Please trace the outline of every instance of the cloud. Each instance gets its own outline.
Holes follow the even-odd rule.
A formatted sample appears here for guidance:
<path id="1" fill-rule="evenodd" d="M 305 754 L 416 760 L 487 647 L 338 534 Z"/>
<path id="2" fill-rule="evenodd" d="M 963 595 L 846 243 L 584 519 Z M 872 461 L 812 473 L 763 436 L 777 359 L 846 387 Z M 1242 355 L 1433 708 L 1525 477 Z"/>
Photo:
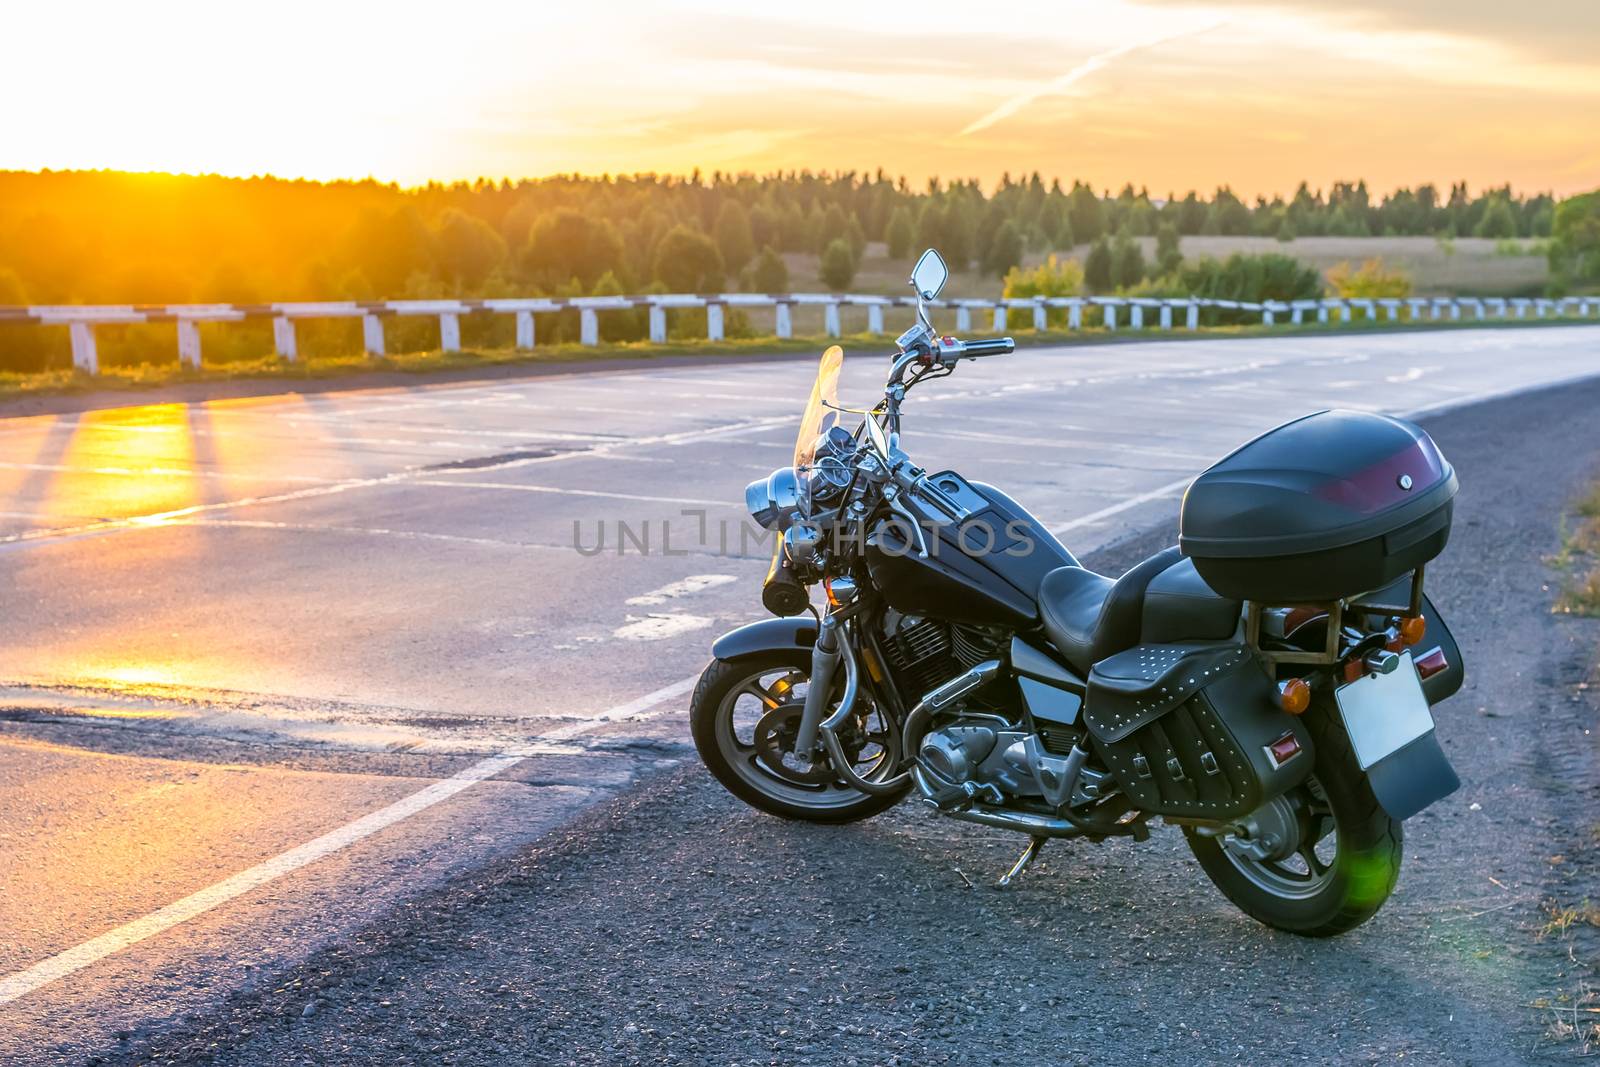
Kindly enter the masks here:
<path id="1" fill-rule="evenodd" d="M 1585 64 L 1592 63 L 1596 48 L 1600 48 L 1600 4 L 1592 0 L 1520 0 L 1515 4 L 1497 0 L 1280 0 L 1220 0 L 1231 8 L 1273 8 L 1293 14 L 1328 17 L 1362 23 L 1376 31 L 1392 29 L 1468 38 L 1507 47 L 1536 60 Z M 1139 0 L 1144 4 L 1175 8 L 1188 6 L 1193 0 Z"/>
<path id="2" fill-rule="evenodd" d="M 978 132 L 1010 117 L 1042 97 L 1060 93 L 1090 74 L 1103 69 L 1114 61 L 1130 54 L 1173 41 L 1205 33 L 1224 25 L 1224 20 L 1200 27 L 1168 34 L 1152 39 L 1130 43 L 1092 56 L 1071 70 L 1032 89 L 1008 100 L 961 130 L 957 136 L 965 136 Z"/>

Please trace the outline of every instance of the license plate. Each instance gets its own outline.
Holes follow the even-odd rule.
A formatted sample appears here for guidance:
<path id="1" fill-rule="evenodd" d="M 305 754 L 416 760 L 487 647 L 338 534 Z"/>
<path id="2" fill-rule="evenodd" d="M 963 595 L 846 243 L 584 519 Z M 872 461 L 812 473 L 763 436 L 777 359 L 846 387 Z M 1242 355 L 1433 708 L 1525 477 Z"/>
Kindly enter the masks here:
<path id="1" fill-rule="evenodd" d="M 1335 693 L 1336 701 L 1360 767 L 1363 771 L 1434 729 L 1434 722 L 1410 653 L 1402 653 L 1400 665 L 1391 673 L 1367 676 L 1338 688 Z"/>

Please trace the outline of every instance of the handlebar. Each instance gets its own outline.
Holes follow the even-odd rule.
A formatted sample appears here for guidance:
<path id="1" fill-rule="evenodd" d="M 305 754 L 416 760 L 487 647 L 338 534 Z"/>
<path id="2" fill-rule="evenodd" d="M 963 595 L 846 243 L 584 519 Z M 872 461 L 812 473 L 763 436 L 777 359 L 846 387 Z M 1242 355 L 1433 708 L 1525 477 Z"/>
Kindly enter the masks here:
<path id="1" fill-rule="evenodd" d="M 949 360 L 1007 354 L 1012 353 L 1015 349 L 1014 339 L 1008 337 L 962 341 L 951 338 L 941 338 L 938 349 L 941 359 Z"/>

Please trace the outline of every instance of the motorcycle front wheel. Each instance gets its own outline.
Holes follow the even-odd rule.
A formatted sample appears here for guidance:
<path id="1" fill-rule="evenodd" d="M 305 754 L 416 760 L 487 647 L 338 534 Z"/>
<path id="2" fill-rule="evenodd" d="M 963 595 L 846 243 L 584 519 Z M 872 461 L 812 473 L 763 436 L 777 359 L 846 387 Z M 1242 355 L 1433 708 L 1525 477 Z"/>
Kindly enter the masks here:
<path id="1" fill-rule="evenodd" d="M 870 817 L 898 803 L 906 791 L 887 796 L 867 795 L 836 778 L 825 758 L 808 767 L 794 758 L 793 745 L 808 685 L 811 657 L 807 651 L 756 654 L 734 660 L 713 660 L 703 672 L 692 699 L 690 713 L 692 739 L 706 767 L 730 793 L 759 810 L 788 819 L 825 823 L 843 823 Z M 865 710 L 841 739 L 856 773 L 870 781 L 884 776 L 898 760 L 899 748 L 893 720 L 861 695 Z"/>
<path id="2" fill-rule="evenodd" d="M 1307 781 L 1242 820 L 1252 828 L 1250 838 L 1205 836 L 1187 829 L 1188 846 L 1213 883 L 1241 910 L 1268 926 L 1305 936 L 1324 937 L 1345 933 L 1373 917 L 1391 895 L 1401 867 L 1403 839 L 1401 823 L 1389 817 L 1378 802 L 1357 763 L 1330 696 L 1322 696 L 1305 714 L 1316 748 L 1316 765 Z"/>

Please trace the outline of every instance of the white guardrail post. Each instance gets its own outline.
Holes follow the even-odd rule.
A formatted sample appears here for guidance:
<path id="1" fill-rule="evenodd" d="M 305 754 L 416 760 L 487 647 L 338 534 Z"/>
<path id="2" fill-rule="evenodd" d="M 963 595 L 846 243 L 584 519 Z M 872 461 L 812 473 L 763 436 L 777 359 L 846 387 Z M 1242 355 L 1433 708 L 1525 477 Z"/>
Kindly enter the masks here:
<path id="1" fill-rule="evenodd" d="M 368 308 L 362 317 L 363 348 L 368 355 L 381 357 L 386 355 L 386 342 L 384 326 L 382 317 L 377 310 Z"/>
<path id="2" fill-rule="evenodd" d="M 97 374 L 99 368 L 96 341 L 92 324 L 84 321 L 70 322 L 69 329 L 73 362 L 75 367 L 91 375 Z"/>
<path id="3" fill-rule="evenodd" d="M 516 316 L 515 346 L 526 351 L 535 347 L 537 313 L 579 312 L 581 344 L 591 347 L 600 343 L 599 313 L 646 308 L 650 342 L 660 344 L 668 341 L 668 311 L 673 308 L 704 308 L 707 339 L 714 342 L 727 338 L 727 308 L 774 308 L 774 333 L 782 340 L 794 337 L 793 308 L 800 303 L 823 306 L 825 331 L 830 338 L 842 337 L 841 307 L 847 304 L 867 308 L 867 332 L 877 336 L 890 332 L 884 309 L 911 310 L 914 299 L 857 294 L 809 293 L 726 293 L 707 296 L 692 294 L 511 299 L 295 302 L 254 305 L 80 305 L 0 307 L 0 322 L 68 326 L 73 366 L 91 375 L 100 372 L 95 327 L 106 324 L 175 323 L 180 364 L 193 370 L 203 366 L 201 323 L 271 318 L 274 349 L 284 360 L 298 360 L 297 319 L 360 318 L 364 351 L 377 358 L 386 355 L 385 319 L 391 316 L 430 316 L 438 319 L 440 350 L 449 354 L 461 351 L 460 316 L 478 311 Z M 1371 298 L 1328 298 L 1254 303 L 1206 298 L 1034 297 L 932 301 L 930 307 L 954 308 L 957 333 L 971 333 L 975 307 L 992 312 L 994 333 L 1006 333 L 1010 308 L 1031 310 L 1031 326 L 1041 333 L 1050 329 L 1050 309 L 1066 308 L 1068 329 L 1083 330 L 1085 306 L 1099 306 L 1106 331 L 1119 329 L 1119 308 L 1128 308 L 1127 328 L 1145 329 L 1145 308 L 1156 308 L 1160 330 L 1172 330 L 1177 307 L 1184 309 L 1184 328 L 1198 330 L 1202 306 L 1260 313 L 1263 326 L 1274 326 L 1285 313 L 1298 326 L 1315 310 L 1318 323 L 1327 324 L 1334 309 L 1343 323 L 1352 322 L 1354 308 L 1363 310 L 1366 321 L 1398 322 L 1404 307 L 1412 321 L 1462 320 L 1468 308 L 1475 320 L 1534 317 L 1584 320 L 1600 313 L 1600 296 L 1585 295 L 1560 298 L 1427 296 Z"/>
<path id="4" fill-rule="evenodd" d="M 297 338 L 293 320 L 288 315 L 280 314 L 273 319 L 274 346 L 276 354 L 282 358 L 291 361 L 298 360 Z"/>

